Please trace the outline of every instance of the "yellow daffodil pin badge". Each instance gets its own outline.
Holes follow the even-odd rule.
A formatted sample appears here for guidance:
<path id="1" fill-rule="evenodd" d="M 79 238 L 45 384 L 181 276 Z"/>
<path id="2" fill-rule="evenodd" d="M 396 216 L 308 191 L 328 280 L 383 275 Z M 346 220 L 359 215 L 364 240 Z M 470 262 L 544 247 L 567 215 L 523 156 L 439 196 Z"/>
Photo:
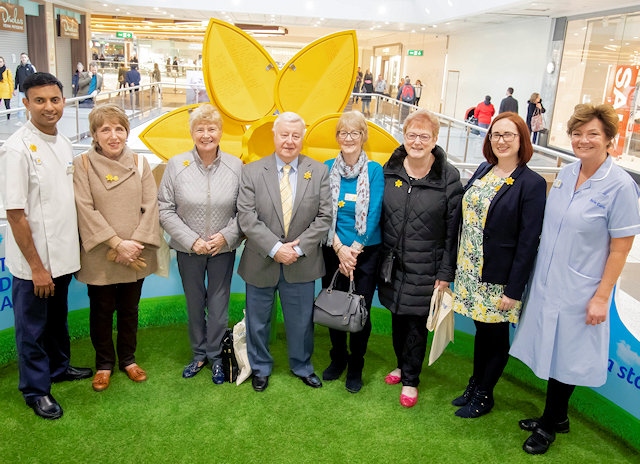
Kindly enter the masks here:
<path id="1" fill-rule="evenodd" d="M 396 180 L 395 183 L 395 187 L 400 188 L 403 184 L 404 183 L 400 180 Z"/>
<path id="2" fill-rule="evenodd" d="M 33 153 L 37 152 L 37 146 L 35 144 L 31 144 L 29 147 L 30 151 L 35 152 Z"/>
<path id="3" fill-rule="evenodd" d="M 508 185 L 513 185 L 514 181 L 515 180 L 511 177 L 509 177 L 505 179 L 505 183 Z"/>
<path id="4" fill-rule="evenodd" d="M 190 161 L 188 160 L 184 160 L 183 162 L 183 166 L 187 167 L 188 166 L 190 165 Z"/>
<path id="5" fill-rule="evenodd" d="M 311 179 L 312 175 L 311 171 L 306 171 L 304 174 L 304 179 L 309 180 Z"/>
<path id="6" fill-rule="evenodd" d="M 341 199 L 338 203 L 338 207 L 341 208 L 345 206 L 345 202 L 342 200 Z"/>
<path id="7" fill-rule="evenodd" d="M 115 182 L 119 180 L 119 179 L 117 175 L 116 176 L 109 174 L 108 173 L 105 177 L 108 183 L 109 182 Z"/>

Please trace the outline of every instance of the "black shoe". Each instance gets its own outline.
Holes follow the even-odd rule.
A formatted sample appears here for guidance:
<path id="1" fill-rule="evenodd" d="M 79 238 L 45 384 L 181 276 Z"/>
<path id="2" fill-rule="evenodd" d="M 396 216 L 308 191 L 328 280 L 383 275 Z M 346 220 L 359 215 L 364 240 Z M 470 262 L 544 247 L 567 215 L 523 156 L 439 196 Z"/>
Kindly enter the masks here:
<path id="1" fill-rule="evenodd" d="M 490 412 L 494 405 L 493 396 L 485 392 L 476 390 L 473 396 L 467 405 L 463 406 L 455 412 L 455 415 L 462 418 L 476 418 L 484 415 Z"/>
<path id="2" fill-rule="evenodd" d="M 36 415 L 42 418 L 52 420 L 58 419 L 63 416 L 63 411 L 61 407 L 54 398 L 50 395 L 46 395 L 40 397 L 33 402 L 28 404 L 29 407 L 31 407 Z"/>
<path id="3" fill-rule="evenodd" d="M 218 364 L 217 364 L 212 367 L 212 382 L 217 385 L 223 384 L 225 381 L 225 375 L 222 366 Z"/>
<path id="4" fill-rule="evenodd" d="M 252 379 L 252 385 L 253 389 L 257 392 L 261 392 L 265 390 L 268 386 L 269 376 L 258 376 L 254 375 Z"/>
<path id="5" fill-rule="evenodd" d="M 477 387 L 477 385 L 474 377 L 473 376 L 469 378 L 469 382 L 465 390 L 462 395 L 452 400 L 451 404 L 459 407 L 467 405 L 470 401 L 474 394 Z"/>
<path id="6" fill-rule="evenodd" d="M 356 393 L 360 391 L 363 385 L 361 373 L 356 373 L 352 374 L 348 373 L 347 376 L 345 386 L 346 390 L 352 393 Z"/>
<path id="7" fill-rule="evenodd" d="M 555 440 L 555 432 L 549 433 L 540 428 L 536 428 L 533 432 L 531 436 L 524 442 L 523 446 L 523 450 L 530 454 L 544 454 Z"/>
<path id="8" fill-rule="evenodd" d="M 322 383 L 319 377 L 314 373 L 311 374 L 307 376 L 298 376 L 302 381 L 304 384 L 310 387 L 314 388 L 318 388 L 322 387 Z"/>
<path id="9" fill-rule="evenodd" d="M 522 430 L 529 431 L 533 431 L 540 427 L 541 418 L 530 418 L 530 419 L 519 420 L 519 425 Z M 568 433 L 570 429 L 569 426 L 569 420 L 568 418 L 563 421 L 557 423 L 553 425 L 554 433 Z"/>
<path id="10" fill-rule="evenodd" d="M 203 361 L 198 361 L 194 360 L 185 367 L 182 374 L 183 378 L 190 378 L 194 377 L 198 373 L 205 367 L 208 361 L 206 359 Z"/>
<path id="11" fill-rule="evenodd" d="M 322 380 L 329 381 L 337 380 L 342 374 L 347 367 L 347 363 L 340 363 L 333 361 L 331 361 L 330 365 L 324 370 L 322 376 Z"/>
<path id="12" fill-rule="evenodd" d="M 53 378 L 50 380 L 54 383 L 79 380 L 90 378 L 93 376 L 93 371 L 89 368 L 74 367 L 69 365 L 64 373 Z"/>

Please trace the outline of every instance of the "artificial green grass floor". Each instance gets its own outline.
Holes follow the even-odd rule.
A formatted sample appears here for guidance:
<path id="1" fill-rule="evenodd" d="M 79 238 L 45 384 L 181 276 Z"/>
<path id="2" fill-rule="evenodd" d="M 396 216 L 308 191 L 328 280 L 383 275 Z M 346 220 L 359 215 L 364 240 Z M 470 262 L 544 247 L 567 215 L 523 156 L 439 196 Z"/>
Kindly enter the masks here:
<path id="1" fill-rule="evenodd" d="M 506 373 L 495 390 L 496 406 L 489 415 L 471 421 L 457 418 L 449 401 L 463 390 L 471 368 L 471 359 L 456 352 L 464 337 L 431 367 L 424 367 L 418 405 L 408 410 L 399 405 L 400 386 L 387 386 L 382 379 L 395 365 L 390 336 L 377 334 L 371 336 L 364 372 L 364 387 L 359 394 L 349 394 L 344 387 L 344 377 L 317 390 L 309 388 L 289 373 L 282 323 L 272 344 L 275 366 L 268 390 L 260 394 L 252 391 L 250 380 L 239 386 L 233 384 L 213 385 L 209 368 L 189 380 L 181 378 L 182 367 L 191 359 L 185 324 L 140 329 L 138 340 L 137 361 L 148 373 L 149 381 L 139 384 L 129 381 L 124 373 L 116 372 L 107 391 L 94 393 L 88 380 L 53 385 L 52 393 L 65 409 L 64 417 L 56 421 L 41 420 L 25 405 L 17 388 L 18 376 L 15 360 L 0 367 L 0 462 L 61 463 L 297 463 L 312 462 L 341 463 L 528 463 L 533 462 L 592 463 L 639 463 L 640 454 L 628 445 L 575 411 L 570 411 L 571 433 L 560 435 L 544 457 L 531 457 L 520 448 L 528 434 L 518 429 L 517 420 L 540 413 L 544 401 L 543 394 Z M 89 338 L 72 341 L 72 363 L 77 366 L 92 366 L 94 353 Z M 317 327 L 314 363 L 318 375 L 328 364 L 329 341 L 326 329 Z"/>

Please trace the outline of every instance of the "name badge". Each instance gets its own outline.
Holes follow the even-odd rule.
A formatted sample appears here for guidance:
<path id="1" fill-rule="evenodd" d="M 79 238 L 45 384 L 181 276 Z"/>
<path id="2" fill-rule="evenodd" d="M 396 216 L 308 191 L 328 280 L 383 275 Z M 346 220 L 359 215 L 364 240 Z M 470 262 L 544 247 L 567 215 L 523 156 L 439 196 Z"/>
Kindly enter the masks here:
<path id="1" fill-rule="evenodd" d="M 485 182 L 480 179 L 475 179 L 472 185 L 476 187 L 483 187 L 485 184 Z"/>
<path id="2" fill-rule="evenodd" d="M 345 197 L 344 197 L 346 201 L 353 201 L 353 202 L 357 201 L 357 194 L 345 194 Z"/>

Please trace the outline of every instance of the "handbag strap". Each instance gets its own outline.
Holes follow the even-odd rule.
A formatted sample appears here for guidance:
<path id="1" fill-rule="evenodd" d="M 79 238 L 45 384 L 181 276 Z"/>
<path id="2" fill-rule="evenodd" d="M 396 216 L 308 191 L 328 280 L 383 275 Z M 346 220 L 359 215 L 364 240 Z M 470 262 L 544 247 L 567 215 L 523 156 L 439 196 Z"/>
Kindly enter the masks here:
<path id="1" fill-rule="evenodd" d="M 335 272 L 330 283 L 328 289 L 327 287 L 327 291 L 331 292 L 334 289 L 337 278 L 340 272 L 339 267 Z M 348 293 L 351 294 L 355 293 L 355 284 L 353 279 L 350 279 L 349 289 Z"/>

